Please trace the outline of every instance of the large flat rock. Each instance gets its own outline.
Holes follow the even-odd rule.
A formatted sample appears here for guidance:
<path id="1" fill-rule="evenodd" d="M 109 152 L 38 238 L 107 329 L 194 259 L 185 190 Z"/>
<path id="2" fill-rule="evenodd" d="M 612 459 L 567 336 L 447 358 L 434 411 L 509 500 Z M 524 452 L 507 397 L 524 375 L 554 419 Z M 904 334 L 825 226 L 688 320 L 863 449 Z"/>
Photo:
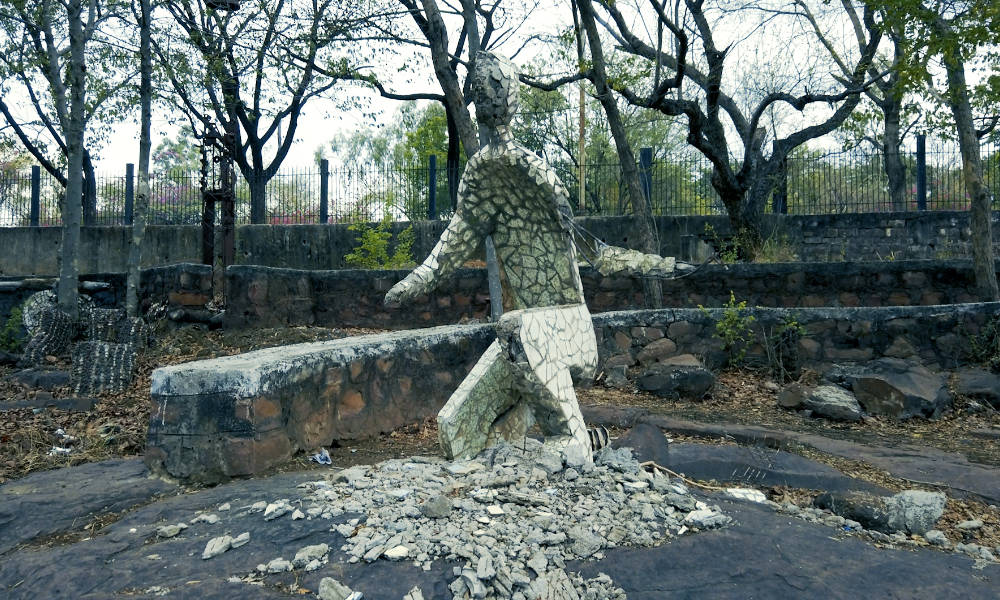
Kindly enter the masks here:
<path id="1" fill-rule="evenodd" d="M 570 570 L 579 570 L 588 579 L 603 571 L 627 592 L 629 600 L 787 598 L 855 599 L 860 598 L 936 599 L 956 597 L 994 600 L 1000 593 L 1000 574 L 995 567 L 974 571 L 972 560 L 965 556 L 928 550 L 910 551 L 877 548 L 860 538 L 836 535 L 833 529 L 777 514 L 758 505 L 717 500 L 722 510 L 737 521 L 732 527 L 677 539 L 656 549 L 611 549 L 603 561 L 568 564 Z"/>
<path id="2" fill-rule="evenodd" d="M 140 459 L 120 459 L 86 464 L 74 467 L 41 472 L 0 485 L 0 556 L 15 547 L 53 534 L 80 529 L 98 515 L 126 511 L 155 498 L 176 491 L 177 486 L 149 476 L 146 468 Z"/>
<path id="3" fill-rule="evenodd" d="M 757 486 L 785 486 L 797 488 L 832 491 L 860 490 L 881 493 L 889 493 L 884 489 L 847 476 L 833 468 L 785 451 L 762 447 L 684 443 L 670 444 L 668 466 L 674 471 L 684 473 L 688 478 Z"/>
<path id="4" fill-rule="evenodd" d="M 866 463 L 889 472 L 892 476 L 909 480 L 915 483 L 949 488 L 955 495 L 974 497 L 993 504 L 1000 503 L 1000 469 L 971 462 L 963 455 L 926 446 L 901 445 L 896 447 L 874 446 L 807 433 L 781 430 L 758 426 L 729 423 L 701 423 L 660 414 L 649 414 L 638 418 L 638 422 L 654 424 L 665 430 L 691 435 L 728 438 L 744 444 L 776 448 L 786 447 L 793 443 L 809 446 L 825 453 Z"/>

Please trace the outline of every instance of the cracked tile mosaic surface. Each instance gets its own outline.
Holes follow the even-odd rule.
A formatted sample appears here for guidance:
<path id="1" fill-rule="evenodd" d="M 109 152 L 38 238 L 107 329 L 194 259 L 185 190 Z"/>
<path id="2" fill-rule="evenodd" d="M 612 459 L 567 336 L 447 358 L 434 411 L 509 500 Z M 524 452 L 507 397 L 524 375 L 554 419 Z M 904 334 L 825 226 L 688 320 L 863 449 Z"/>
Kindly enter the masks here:
<path id="1" fill-rule="evenodd" d="M 492 141 L 470 159 L 458 188 L 459 202 L 455 216 L 426 260 L 387 293 L 386 303 L 402 302 L 431 291 L 438 281 L 472 258 L 488 234 L 493 237 L 499 266 L 506 313 L 497 324 L 498 340 L 490 346 L 438 415 L 441 448 L 449 458 L 471 458 L 498 439 L 521 440 L 530 426 L 537 422 L 549 445 L 571 464 L 591 462 L 590 442 L 573 388 L 573 374 L 592 378 L 597 362 L 596 340 L 589 312 L 585 304 L 573 237 L 572 211 L 567 190 L 543 159 L 511 140 L 506 129 L 517 107 L 518 83 L 516 69 L 508 60 L 480 52 L 469 87 L 479 121 L 491 129 Z M 640 257 L 630 256 L 608 265 L 643 268 Z"/>

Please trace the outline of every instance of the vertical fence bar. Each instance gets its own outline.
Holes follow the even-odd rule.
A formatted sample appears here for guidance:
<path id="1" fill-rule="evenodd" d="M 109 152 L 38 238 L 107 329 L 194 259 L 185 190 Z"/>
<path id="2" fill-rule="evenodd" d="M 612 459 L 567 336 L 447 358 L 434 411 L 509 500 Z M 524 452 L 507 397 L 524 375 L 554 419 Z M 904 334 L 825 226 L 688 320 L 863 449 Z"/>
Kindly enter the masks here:
<path id="1" fill-rule="evenodd" d="M 788 186 L 788 164 L 787 157 L 783 157 L 776 175 L 777 180 L 775 186 L 772 198 L 772 212 L 775 214 L 787 214 L 788 210 L 787 204 Z"/>
<path id="2" fill-rule="evenodd" d="M 437 158 L 435 154 L 429 155 L 428 178 L 428 184 L 429 188 L 428 201 L 428 220 L 435 220 L 437 217 L 436 199 L 437 175 Z"/>
<path id="3" fill-rule="evenodd" d="M 926 185 L 927 181 L 926 160 L 926 138 L 924 134 L 917 134 L 916 139 L 917 146 L 916 153 L 916 163 L 917 210 L 922 211 L 927 211 L 927 189 Z"/>
<path id="4" fill-rule="evenodd" d="M 640 149 L 640 179 L 646 202 L 652 209 L 652 156 L 653 158 L 652 148 L 648 147 L 644 147 Z"/>
<path id="5" fill-rule="evenodd" d="M 40 211 L 40 168 L 37 164 L 31 167 L 31 181 L 30 208 L 29 224 L 33 227 L 39 227 Z"/>
<path id="6" fill-rule="evenodd" d="M 134 164 L 126 163 L 125 184 L 124 217 L 125 225 L 132 225 L 134 217 Z"/>
<path id="7" fill-rule="evenodd" d="M 329 161 L 323 158 L 320 162 L 320 216 L 319 214 L 320 223 L 325 224 L 329 222 Z"/>

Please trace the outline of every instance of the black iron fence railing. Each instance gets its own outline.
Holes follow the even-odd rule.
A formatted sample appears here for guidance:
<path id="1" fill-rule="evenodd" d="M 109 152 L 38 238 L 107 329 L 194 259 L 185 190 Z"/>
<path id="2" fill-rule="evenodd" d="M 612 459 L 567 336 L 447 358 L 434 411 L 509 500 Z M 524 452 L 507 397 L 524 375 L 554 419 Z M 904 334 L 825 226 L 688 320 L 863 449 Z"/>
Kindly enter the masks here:
<path id="1" fill-rule="evenodd" d="M 902 153 L 905 183 L 902 196 L 892 199 L 881 153 L 859 151 L 841 152 L 799 151 L 787 159 L 784 182 L 777 181 L 767 210 L 790 214 L 810 214 L 969 209 L 959 152 L 955 147 L 926 148 L 920 140 L 916 150 Z M 450 177 L 445 163 L 432 156 L 426 165 L 382 165 L 335 168 L 324 160 L 315 168 L 282 170 L 265 184 L 267 224 L 337 223 L 378 221 L 387 216 L 400 221 L 449 217 L 454 209 L 455 191 L 448 181 L 458 182 L 464 164 Z M 702 155 L 690 152 L 657 155 L 651 148 L 640 150 L 640 184 L 654 215 L 700 215 L 725 214 L 724 205 L 711 184 L 711 166 Z M 48 173 L 34 166 L 29 172 L 0 172 L 0 226 L 60 226 L 63 187 Z M 552 165 L 567 186 L 577 215 L 622 215 L 633 211 L 618 163 L 586 164 L 583 169 L 584 193 L 580 195 L 580 169 L 573 163 L 557 162 Z M 202 207 L 198 172 L 151 173 L 148 223 L 153 224 L 199 224 Z M 136 192 L 134 168 L 130 165 L 122 175 L 98 174 L 90 211 L 83 211 L 90 226 L 131 224 Z M 985 179 L 996 203 L 1000 193 L 1000 147 L 985 143 L 981 150 Z M 236 188 L 236 222 L 250 222 L 250 184 L 238 173 Z"/>

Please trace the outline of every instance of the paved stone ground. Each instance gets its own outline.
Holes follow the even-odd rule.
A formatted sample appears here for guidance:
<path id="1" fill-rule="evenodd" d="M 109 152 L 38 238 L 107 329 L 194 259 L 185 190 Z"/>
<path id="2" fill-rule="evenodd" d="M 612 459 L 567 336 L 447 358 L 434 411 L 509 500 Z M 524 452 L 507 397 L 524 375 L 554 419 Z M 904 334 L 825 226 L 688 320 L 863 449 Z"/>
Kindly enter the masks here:
<path id="1" fill-rule="evenodd" d="M 323 577 L 333 577 L 372 599 L 400 599 L 416 584 L 427 598 L 451 598 L 448 587 L 458 562 L 437 559 L 424 570 L 406 561 L 347 562 L 349 556 L 339 549 L 346 541 L 336 527 L 358 516 L 348 513 L 325 519 L 268 519 L 245 509 L 257 502 L 303 496 L 297 485 L 320 478 L 322 472 L 285 473 L 264 479 L 245 480 L 188 493 L 168 484 L 143 478 L 140 461 L 118 460 L 36 474 L 0 487 L 0 541 L 0 598 L 54 598 L 168 597 L 204 599 L 242 597 L 266 598 L 315 597 L 290 591 L 296 585 L 315 594 Z M 696 498 L 717 506 L 735 521 L 729 526 L 676 537 L 659 547 L 607 549 L 600 560 L 568 561 L 566 569 L 589 579 L 605 572 L 631 598 L 943 598 L 995 598 L 1000 596 L 1000 564 L 977 565 L 968 556 L 922 548 L 877 548 L 870 540 L 790 516 L 763 505 L 692 491 Z M 750 472 L 758 483 L 847 490 L 872 488 L 807 459 L 777 451 L 677 443 L 670 448 L 671 467 L 697 479 L 748 481 Z M 305 546 L 324 543 L 331 548 L 328 561 L 315 571 L 294 570 L 256 578 L 263 586 L 229 578 L 245 578 L 257 565 L 281 556 L 289 558 Z M 235 535 L 248 531 L 250 543 L 205 561 L 200 557 L 209 540 L 224 534 Z M 190 526 L 174 538 L 157 537 L 157 527 L 183 521 Z M 100 514 L 115 513 L 118 519 L 93 533 L 86 528 Z M 219 523 L 191 522 L 199 511 L 221 516 Z M 915 456 L 906 462 L 922 469 Z M 223 503 L 230 503 L 229 511 L 218 510 Z"/>

